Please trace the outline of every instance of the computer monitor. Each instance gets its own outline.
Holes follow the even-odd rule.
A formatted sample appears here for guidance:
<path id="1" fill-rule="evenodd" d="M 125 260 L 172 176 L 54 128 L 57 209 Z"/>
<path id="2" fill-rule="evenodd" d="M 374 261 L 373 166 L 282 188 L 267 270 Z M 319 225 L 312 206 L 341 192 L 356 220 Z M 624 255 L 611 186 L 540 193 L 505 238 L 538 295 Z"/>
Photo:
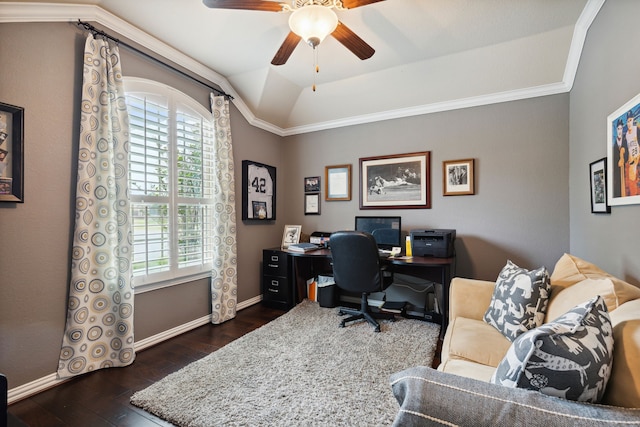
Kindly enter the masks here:
<path id="1" fill-rule="evenodd" d="M 355 230 L 360 231 L 365 231 L 370 233 L 374 236 L 379 248 L 389 250 L 395 247 L 402 247 L 401 242 L 401 216 L 355 216 Z"/>

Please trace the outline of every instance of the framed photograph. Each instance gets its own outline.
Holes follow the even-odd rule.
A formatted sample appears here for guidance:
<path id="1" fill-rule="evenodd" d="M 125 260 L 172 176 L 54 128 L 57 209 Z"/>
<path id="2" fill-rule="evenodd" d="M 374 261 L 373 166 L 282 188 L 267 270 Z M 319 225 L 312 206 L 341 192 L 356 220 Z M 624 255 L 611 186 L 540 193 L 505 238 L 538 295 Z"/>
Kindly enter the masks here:
<path id="1" fill-rule="evenodd" d="M 591 201 L 591 213 L 610 213 L 611 211 L 607 201 L 607 196 L 606 185 L 607 167 L 606 158 L 601 159 L 590 163 L 589 171 L 590 179 Z"/>
<path id="2" fill-rule="evenodd" d="M 638 120 L 640 113 L 640 93 L 607 117 L 607 180 L 606 178 L 608 206 L 636 204 L 640 203 L 640 172 L 638 165 L 640 158 L 640 130 Z"/>
<path id="3" fill-rule="evenodd" d="M 316 177 L 308 177 L 304 178 L 304 192 L 307 193 L 315 193 L 320 192 L 320 177 L 318 176 Z"/>
<path id="4" fill-rule="evenodd" d="M 305 215 L 320 215 L 320 193 L 314 193 L 312 194 L 305 194 L 305 202 L 304 211 Z"/>
<path id="5" fill-rule="evenodd" d="M 325 198 L 326 201 L 346 201 L 351 200 L 351 164 L 345 165 L 325 166 L 325 187 L 326 185 Z"/>
<path id="6" fill-rule="evenodd" d="M 16 106 L 0 103 L 0 202 L 11 202 L 24 203 L 24 161 L 23 157 L 24 149 L 23 145 L 24 125 L 24 109 Z"/>
<path id="7" fill-rule="evenodd" d="M 424 209 L 431 208 L 430 167 L 430 152 L 417 152 L 402 154 L 363 158 L 359 158 L 360 166 L 360 209 L 377 209 L 420 208 Z"/>
<path id="8" fill-rule="evenodd" d="M 301 225 L 285 225 L 283 234 L 281 247 L 286 250 L 290 245 L 299 243 L 301 232 Z"/>
<path id="9" fill-rule="evenodd" d="M 276 168 L 260 163 L 247 160 L 242 160 L 242 220 L 257 221 L 271 221 L 276 219 Z"/>
<path id="10" fill-rule="evenodd" d="M 448 196 L 467 195 L 471 195 L 475 194 L 474 180 L 474 159 L 463 159 L 459 160 L 443 161 L 443 195 Z"/>

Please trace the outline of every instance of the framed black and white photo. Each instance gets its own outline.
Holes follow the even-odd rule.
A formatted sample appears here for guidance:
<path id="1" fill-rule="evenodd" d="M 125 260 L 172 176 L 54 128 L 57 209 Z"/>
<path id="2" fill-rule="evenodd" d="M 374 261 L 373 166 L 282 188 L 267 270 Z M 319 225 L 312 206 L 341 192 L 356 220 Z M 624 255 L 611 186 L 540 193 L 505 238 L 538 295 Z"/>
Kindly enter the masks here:
<path id="1" fill-rule="evenodd" d="M 360 158 L 360 209 L 368 209 L 431 208 L 430 169 L 430 152 L 416 152 L 403 154 Z"/>
<path id="2" fill-rule="evenodd" d="M 305 194 L 304 197 L 304 211 L 305 215 L 320 215 L 320 193 L 313 193 L 311 194 Z"/>
<path id="3" fill-rule="evenodd" d="M 351 165 L 349 164 L 342 165 L 326 166 L 325 169 L 325 187 L 326 185 L 325 198 L 326 201 L 346 201 L 351 200 Z"/>
<path id="4" fill-rule="evenodd" d="M 592 162 L 589 167 L 591 202 L 591 213 L 611 213 L 610 206 L 608 205 L 606 180 L 607 174 L 607 165 L 606 158 L 602 158 L 602 159 Z"/>
<path id="5" fill-rule="evenodd" d="M 320 178 L 321 177 L 318 176 L 314 177 L 305 177 L 304 180 L 304 192 L 307 193 L 313 193 L 320 192 Z"/>
<path id="6" fill-rule="evenodd" d="M 474 159 L 463 159 L 461 160 L 452 160 L 443 162 L 443 195 L 447 196 L 466 195 L 474 195 L 475 193 Z"/>
<path id="7" fill-rule="evenodd" d="M 243 159 L 242 164 L 242 220 L 269 221 L 276 219 L 276 168 L 268 165 Z"/>
<path id="8" fill-rule="evenodd" d="M 24 150 L 23 144 L 24 126 L 24 109 L 16 106 L 0 103 L 0 202 L 13 202 L 24 203 L 24 160 L 23 156 Z"/>
<path id="9" fill-rule="evenodd" d="M 286 250 L 290 245 L 299 243 L 300 239 L 301 231 L 301 225 L 285 225 L 283 234 L 281 247 Z"/>

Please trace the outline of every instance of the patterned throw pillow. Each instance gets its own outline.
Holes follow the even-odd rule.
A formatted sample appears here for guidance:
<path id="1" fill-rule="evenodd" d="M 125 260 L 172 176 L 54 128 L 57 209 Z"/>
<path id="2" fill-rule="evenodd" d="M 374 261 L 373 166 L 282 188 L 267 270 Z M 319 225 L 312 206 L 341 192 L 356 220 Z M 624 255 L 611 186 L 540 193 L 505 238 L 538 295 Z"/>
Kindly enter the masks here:
<path id="1" fill-rule="evenodd" d="M 577 401 L 597 403 L 602 397 L 611 372 L 613 345 L 613 329 L 603 297 L 598 296 L 577 306 L 554 321 L 521 335 L 515 340 L 498 366 L 491 380 L 492 383 L 514 388 L 522 388 L 536 390 L 549 395 Z"/>
<path id="2" fill-rule="evenodd" d="M 484 321 L 493 326 L 512 342 L 523 333 L 543 324 L 550 292 L 550 284 L 548 272 L 544 266 L 530 272 L 517 266 L 512 261 L 508 260 L 498 277 L 490 305 L 484 316 Z"/>

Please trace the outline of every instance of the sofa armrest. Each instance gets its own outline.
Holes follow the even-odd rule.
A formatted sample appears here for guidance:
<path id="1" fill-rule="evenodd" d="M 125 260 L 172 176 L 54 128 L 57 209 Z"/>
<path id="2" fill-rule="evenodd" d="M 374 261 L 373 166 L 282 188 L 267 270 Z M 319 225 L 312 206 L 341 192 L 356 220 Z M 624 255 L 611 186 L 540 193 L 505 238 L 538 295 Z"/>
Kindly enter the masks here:
<path id="1" fill-rule="evenodd" d="M 612 425 L 638 425 L 640 418 L 640 409 L 632 409 L 582 403 L 545 395 L 536 391 L 521 389 L 515 389 L 441 372 L 428 367 L 414 367 L 391 375 L 391 386 L 400 408 L 393 425 L 405 427 L 435 425 L 480 426 L 493 426 L 500 425 L 538 427 L 556 426 L 597 427 Z"/>
<path id="2" fill-rule="evenodd" d="M 449 303 L 449 321 L 459 316 L 471 319 L 482 320 L 485 313 L 491 301 L 495 285 L 494 282 L 456 277 L 451 280 L 450 286 Z"/>

